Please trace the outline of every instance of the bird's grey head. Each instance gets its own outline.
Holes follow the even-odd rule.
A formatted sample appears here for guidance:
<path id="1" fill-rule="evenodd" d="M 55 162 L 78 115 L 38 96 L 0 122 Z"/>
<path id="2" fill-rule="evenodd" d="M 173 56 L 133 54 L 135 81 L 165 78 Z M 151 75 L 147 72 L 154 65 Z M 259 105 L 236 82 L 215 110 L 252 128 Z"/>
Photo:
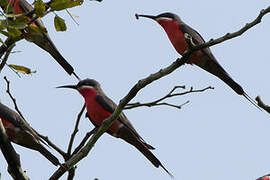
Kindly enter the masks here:
<path id="1" fill-rule="evenodd" d="M 90 88 L 99 89 L 100 87 L 99 81 L 98 83 L 97 81 L 93 79 L 87 79 L 89 78 L 82 80 L 77 84 L 77 89 Z"/>
<path id="2" fill-rule="evenodd" d="M 163 20 L 161 19 L 166 20 L 164 19 L 171 20 L 181 22 L 181 20 L 179 16 L 175 14 L 168 12 L 164 13 L 163 13 L 156 16 L 156 20 Z"/>

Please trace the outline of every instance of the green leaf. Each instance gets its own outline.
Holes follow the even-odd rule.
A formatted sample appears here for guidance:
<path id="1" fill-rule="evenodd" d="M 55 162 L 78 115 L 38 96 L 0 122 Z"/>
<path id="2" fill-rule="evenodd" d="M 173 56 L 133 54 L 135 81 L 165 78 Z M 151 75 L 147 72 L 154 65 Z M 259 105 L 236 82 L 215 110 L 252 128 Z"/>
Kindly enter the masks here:
<path id="1" fill-rule="evenodd" d="M 10 37 L 8 33 L 8 32 L 0 30 L 0 33 L 8 37 Z"/>
<path id="2" fill-rule="evenodd" d="M 4 41 L 0 38 L 0 43 L 1 43 L 5 46 L 7 46 Z"/>
<path id="3" fill-rule="evenodd" d="M 9 28 L 7 28 L 8 32 L 8 36 L 14 38 L 19 36 L 23 33 L 19 30 L 14 28 L 7 27 Z"/>
<path id="4" fill-rule="evenodd" d="M 69 3 L 69 8 L 70 8 L 81 5 L 83 2 L 83 0 L 77 0 L 73 1 L 71 0 Z"/>
<path id="5" fill-rule="evenodd" d="M 55 0 L 51 2 L 50 5 L 51 9 L 54 10 L 58 11 L 68 8 L 67 4 L 69 0 Z"/>
<path id="6" fill-rule="evenodd" d="M 5 20 L 0 20 L 0 30 L 3 30 L 7 28 L 7 21 Z"/>
<path id="7" fill-rule="evenodd" d="M 21 29 L 25 29 L 23 28 L 27 27 L 27 24 L 29 20 L 28 17 L 24 16 L 19 16 L 19 17 L 12 19 L 7 19 L 7 26 L 10 28 Z"/>
<path id="8" fill-rule="evenodd" d="M 67 28 L 65 23 L 64 19 L 63 19 L 56 15 L 54 19 L 54 24 L 56 31 L 66 31 Z"/>
<path id="9" fill-rule="evenodd" d="M 54 10 L 59 11 L 65 9 L 70 8 L 81 5 L 83 2 L 83 0 L 55 0 L 51 2 L 50 5 L 51 9 Z"/>
<path id="10" fill-rule="evenodd" d="M 10 1 L 8 0 L 0 0 L 0 5 L 3 10 L 5 10 L 8 5 Z"/>
<path id="11" fill-rule="evenodd" d="M 27 27 L 27 31 L 34 33 L 47 33 L 47 29 L 44 27 L 39 27 L 31 25 Z"/>
<path id="12" fill-rule="evenodd" d="M 32 74 L 37 72 L 35 71 L 31 71 L 31 69 L 24 66 L 18 65 L 9 64 L 8 66 L 18 72 L 20 72 L 26 74 Z"/>
<path id="13" fill-rule="evenodd" d="M 46 9 L 45 4 L 42 0 L 38 0 L 34 2 L 35 14 L 39 17 L 41 17 L 45 15 Z"/>

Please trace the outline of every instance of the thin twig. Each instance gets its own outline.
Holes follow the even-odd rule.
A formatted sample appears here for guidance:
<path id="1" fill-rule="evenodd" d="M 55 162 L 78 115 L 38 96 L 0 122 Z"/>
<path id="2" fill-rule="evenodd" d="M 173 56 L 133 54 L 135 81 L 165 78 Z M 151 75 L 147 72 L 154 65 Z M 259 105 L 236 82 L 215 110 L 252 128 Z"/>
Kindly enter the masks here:
<path id="1" fill-rule="evenodd" d="M 5 75 L 4 80 L 6 81 L 7 87 L 6 91 L 13 102 L 15 109 L 22 118 L 25 119 L 21 112 L 20 111 L 17 105 L 16 100 L 12 95 L 10 91 L 10 82 Z"/>
<path id="2" fill-rule="evenodd" d="M 210 86 L 203 89 L 195 90 L 194 91 L 192 87 L 191 86 L 190 90 L 180 93 L 173 93 L 175 90 L 180 88 L 183 89 L 186 87 L 184 86 L 175 86 L 169 93 L 161 98 L 151 102 L 145 103 L 135 102 L 137 103 L 130 103 L 126 105 L 124 109 L 131 109 L 144 106 L 149 107 L 156 106 L 165 105 L 179 109 L 181 109 L 183 105 L 184 105 L 190 102 L 188 101 L 180 105 L 175 105 L 170 103 L 164 102 L 162 103 L 160 102 L 171 97 L 178 96 L 180 96 L 192 93 L 196 93 L 205 91 L 209 89 L 214 89 L 214 88 Z"/>
<path id="3" fill-rule="evenodd" d="M 203 48 L 209 47 L 235 37 L 239 36 L 252 27 L 260 22 L 262 18 L 266 13 L 270 12 L 270 5 L 266 10 L 262 10 L 258 16 L 253 22 L 249 23 L 238 31 L 231 34 L 227 34 L 224 36 L 215 40 L 210 40 L 209 42 L 196 46 L 191 50 L 189 49 L 184 52 L 182 58 L 178 59 L 169 66 L 141 80 L 135 85 L 131 89 L 127 95 L 122 99 L 111 116 L 105 119 L 102 124 L 98 129 L 96 133 L 92 136 L 85 146 L 75 155 L 70 159 L 63 164 L 67 169 L 62 167 L 58 168 L 55 172 L 50 178 L 50 180 L 56 180 L 60 178 L 67 170 L 75 165 L 75 164 L 88 155 L 89 152 L 97 141 L 107 130 L 111 125 L 115 119 L 117 119 L 124 108 L 137 94 L 141 89 L 153 82 L 169 74 L 181 66 L 186 63 L 189 57 L 194 51 L 199 50 Z"/>
<path id="4" fill-rule="evenodd" d="M 71 13 L 70 13 L 68 9 L 66 9 L 66 11 L 69 15 L 73 21 L 78 27 L 79 25 L 79 24 L 75 19 Z"/>
<path id="5" fill-rule="evenodd" d="M 77 117 L 77 118 L 74 129 L 73 133 L 71 135 L 70 141 L 68 147 L 67 154 L 67 158 L 65 160 L 67 161 L 71 156 L 71 152 L 73 143 L 76 135 L 78 131 L 78 127 L 80 122 L 81 117 L 85 109 L 85 103 L 82 108 Z M 73 180 L 74 176 L 75 176 L 75 172 L 76 168 L 74 167 L 72 168 L 70 168 L 68 172 L 68 175 L 67 180 Z"/>
<path id="6" fill-rule="evenodd" d="M 54 149 L 60 154 L 62 155 L 64 159 L 67 158 L 67 154 L 63 151 L 57 146 L 53 143 L 51 142 L 47 136 L 44 136 L 40 134 L 37 132 L 36 132 L 40 137 L 41 138 L 49 144 L 47 145 L 49 145 Z M 7 89 L 6 91 L 13 102 L 15 109 L 23 119 L 25 119 L 18 107 L 17 102 L 16 104 L 16 100 L 13 96 L 10 91 L 10 82 L 6 77 L 6 75 L 4 78 L 7 84 Z"/>
<path id="7" fill-rule="evenodd" d="M 72 156 L 76 154 L 78 152 L 79 152 L 80 149 L 84 146 L 86 142 L 89 138 L 90 136 L 94 134 L 97 130 L 97 128 L 94 128 L 94 129 L 88 132 L 85 136 L 81 142 L 75 149 L 72 154 Z"/>
<path id="8" fill-rule="evenodd" d="M 67 153 L 69 157 L 71 154 L 72 147 L 74 140 L 74 139 L 78 131 L 78 127 L 80 122 L 81 117 L 85 109 L 85 103 L 82 108 L 77 117 L 76 123 L 74 129 L 73 133 L 71 135 L 70 141 L 68 147 Z"/>
<path id="9" fill-rule="evenodd" d="M 257 101 L 258 106 L 262 108 L 269 113 L 270 113 L 270 106 L 265 104 L 264 103 L 261 99 L 260 96 L 258 96 L 254 99 Z"/>
<path id="10" fill-rule="evenodd" d="M 270 12 L 270 7 L 269 5 L 266 9 L 262 9 L 256 18 L 252 22 L 248 23 L 247 23 L 239 30 L 232 33 L 228 33 L 225 35 L 221 37 L 214 40 L 215 39 L 211 39 L 207 42 L 199 45 L 196 45 L 194 48 L 194 50 L 197 50 L 208 47 L 215 45 L 230 39 L 240 36 L 248 30 L 250 29 L 261 22 L 263 16 Z"/>

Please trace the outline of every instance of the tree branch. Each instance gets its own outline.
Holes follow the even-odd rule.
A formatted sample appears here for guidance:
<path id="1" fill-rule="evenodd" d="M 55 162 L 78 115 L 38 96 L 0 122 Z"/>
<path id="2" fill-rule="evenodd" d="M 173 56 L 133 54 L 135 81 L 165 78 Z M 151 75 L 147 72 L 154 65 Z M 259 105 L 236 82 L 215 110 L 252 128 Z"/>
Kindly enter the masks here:
<path id="1" fill-rule="evenodd" d="M 68 146 L 67 155 L 67 159 L 64 160 L 68 160 L 71 156 L 71 152 L 73 143 L 76 135 L 79 130 L 78 129 L 78 128 L 80 121 L 82 115 L 85 109 L 85 103 L 82 108 L 77 117 L 77 118 L 74 129 L 73 133 L 71 135 L 70 141 Z M 72 167 L 74 168 L 70 168 L 70 171 L 69 169 L 67 180 L 73 180 L 73 179 L 75 175 L 75 173 L 76 167 Z"/>
<path id="2" fill-rule="evenodd" d="M 16 152 L 8 139 L 7 135 L 6 135 L 4 126 L 3 126 L 1 118 L 0 119 L 0 147 L 3 154 L 8 164 L 8 170 L 12 177 L 17 180 L 29 180 L 29 179 L 23 170 L 22 171 L 21 164 L 19 159 L 19 155 Z"/>
<path id="3" fill-rule="evenodd" d="M 51 142 L 47 136 L 44 136 L 40 134 L 37 132 L 36 132 L 39 136 L 41 138 L 46 142 L 47 142 L 49 146 L 50 146 L 60 154 L 62 155 L 64 159 L 67 159 L 67 153 L 66 153 L 53 143 Z M 10 82 L 6 77 L 5 75 L 4 80 L 6 81 L 7 85 L 7 89 L 6 91 L 13 102 L 15 109 L 23 119 L 25 119 L 18 107 L 17 102 L 16 104 L 16 100 L 13 96 L 10 91 Z"/>
<path id="4" fill-rule="evenodd" d="M 4 79 L 6 82 L 7 86 L 7 90 L 6 91 L 13 102 L 15 109 L 24 120 L 25 118 L 24 117 L 20 111 L 17 105 L 16 100 L 12 95 L 10 91 L 10 81 L 8 80 L 6 76 L 5 75 Z"/>
<path id="5" fill-rule="evenodd" d="M 74 129 L 74 130 L 71 136 L 69 144 L 67 153 L 69 157 L 71 154 L 72 147 L 74 140 L 74 139 L 76 135 L 77 131 L 78 133 L 78 128 L 81 117 L 84 111 L 86 106 L 85 107 L 85 103 L 82 108 L 77 117 L 76 123 Z"/>
<path id="6" fill-rule="evenodd" d="M 270 106 L 263 103 L 263 102 L 260 97 L 261 96 L 257 96 L 255 99 L 257 102 L 258 106 L 262 108 L 269 113 L 270 113 Z"/>
<path id="7" fill-rule="evenodd" d="M 270 7 L 269 5 L 266 9 L 262 9 L 256 18 L 252 22 L 248 23 L 246 23 L 244 27 L 243 27 L 239 30 L 235 32 L 231 33 L 227 33 L 226 35 L 216 39 L 215 40 L 211 39 L 207 42 L 203 44 L 198 45 L 193 47 L 194 50 L 197 50 L 208 47 L 218 44 L 230 39 L 240 36 L 248 30 L 250 29 L 261 22 L 263 16 L 270 12 Z"/>
<path id="8" fill-rule="evenodd" d="M 78 152 L 79 152 L 80 149 L 84 146 L 86 142 L 89 138 L 89 137 L 95 133 L 96 133 L 97 129 L 96 126 L 94 129 L 87 133 L 81 142 L 75 149 L 72 154 L 72 156 L 76 154 Z"/>
<path id="9" fill-rule="evenodd" d="M 183 89 L 185 89 L 185 86 L 175 86 L 169 93 L 161 98 L 151 102 L 145 103 L 135 102 L 137 103 L 130 103 L 126 105 L 124 109 L 131 109 L 143 106 L 150 107 L 155 106 L 159 106 L 164 105 L 180 109 L 182 108 L 182 106 L 190 102 L 188 101 L 180 105 L 176 105 L 164 102 L 162 103 L 160 102 L 171 97 L 177 96 L 181 96 L 187 94 L 201 92 L 205 91 L 209 89 L 214 89 L 214 88 L 210 86 L 203 89 L 197 90 L 193 90 L 193 87 L 190 88 L 190 90 L 180 93 L 172 93 L 176 90 L 180 88 Z"/>
<path id="10" fill-rule="evenodd" d="M 201 44 L 202 45 L 195 46 L 191 49 L 186 50 L 183 54 L 182 58 L 178 59 L 169 66 L 141 80 L 135 85 L 133 87 L 126 96 L 122 99 L 113 113 L 110 117 L 105 119 L 102 124 L 98 129 L 96 133 L 92 136 L 86 145 L 74 156 L 66 162 L 64 164 L 68 169 L 74 166 L 78 162 L 86 156 L 92 148 L 101 135 L 108 129 L 115 119 L 117 119 L 122 111 L 129 101 L 133 99 L 140 90 L 149 84 L 169 74 L 187 62 L 188 58 L 193 52 L 201 49 L 207 47 L 209 47 L 235 37 L 239 36 L 249 29 L 251 28 L 260 22 L 262 18 L 266 13 L 270 12 L 270 5 L 266 10 L 262 10 L 258 16 L 253 22 L 249 23 L 244 27 L 234 33 L 230 34 L 229 33 L 222 37 L 215 40 L 210 40 L 209 42 Z M 67 170 L 61 167 L 50 177 L 50 180 L 55 180 L 61 177 Z"/>
<path id="11" fill-rule="evenodd" d="M 10 54 L 12 50 L 15 46 L 15 44 L 12 44 L 7 48 L 6 53 L 0 65 L 0 74 L 2 70 L 6 64 L 7 61 Z"/>

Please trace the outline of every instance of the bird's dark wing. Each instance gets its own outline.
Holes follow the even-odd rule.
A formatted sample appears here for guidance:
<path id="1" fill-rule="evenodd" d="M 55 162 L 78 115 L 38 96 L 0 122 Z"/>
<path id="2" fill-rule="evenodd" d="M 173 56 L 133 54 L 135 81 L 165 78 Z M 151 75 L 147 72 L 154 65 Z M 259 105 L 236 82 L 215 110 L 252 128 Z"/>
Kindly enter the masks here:
<path id="1" fill-rule="evenodd" d="M 186 33 L 188 34 L 192 37 L 192 41 L 197 45 L 205 43 L 205 41 L 201 35 L 195 30 L 186 24 L 185 23 L 181 23 L 179 26 L 179 29 L 184 33 L 182 34 Z M 212 60 L 225 72 L 226 72 L 218 62 L 212 53 L 209 47 L 203 49 L 202 50 L 207 57 L 208 55 L 208 58 Z"/>
<path id="2" fill-rule="evenodd" d="M 97 102 L 105 109 L 111 113 L 115 112 L 114 111 L 117 106 L 114 102 L 103 93 L 99 95 L 96 98 Z M 120 122 L 132 129 L 132 130 L 138 134 L 132 125 L 124 114 L 125 113 L 121 113 L 119 117 Z"/>
<path id="3" fill-rule="evenodd" d="M 37 132 L 23 119 L 20 115 L 8 107 L 0 103 L 0 118 L 2 118 L 8 121 L 14 125 L 15 127 L 19 128 L 24 131 L 28 134 L 32 136 L 37 140 L 41 140 L 42 141 L 39 136 Z"/>
<path id="4" fill-rule="evenodd" d="M 19 127 L 20 128 L 24 127 L 24 124 L 21 117 L 15 112 L 6 106 L 1 103 L 0 104 L 0 118 L 2 118 L 8 121 L 14 125 L 15 127 Z"/>
<path id="5" fill-rule="evenodd" d="M 97 102 L 105 109 L 111 113 L 113 113 L 115 109 L 118 106 L 115 103 L 102 92 L 96 98 Z M 155 148 L 145 142 L 141 136 L 140 136 L 132 125 L 123 112 L 122 112 L 119 117 L 118 120 L 125 126 L 133 132 L 135 136 L 139 139 L 150 149 L 154 149 Z"/>

